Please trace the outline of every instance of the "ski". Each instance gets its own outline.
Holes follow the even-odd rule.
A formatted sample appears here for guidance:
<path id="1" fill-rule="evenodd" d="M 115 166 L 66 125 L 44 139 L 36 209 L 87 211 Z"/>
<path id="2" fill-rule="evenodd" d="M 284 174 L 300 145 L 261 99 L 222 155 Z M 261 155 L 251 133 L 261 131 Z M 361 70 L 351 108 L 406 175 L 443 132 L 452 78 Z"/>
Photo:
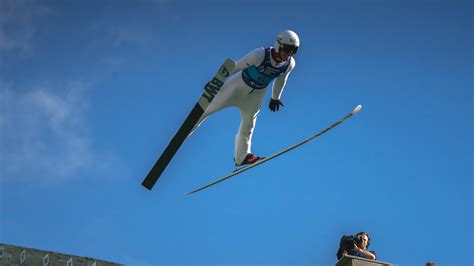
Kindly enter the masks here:
<path id="1" fill-rule="evenodd" d="M 187 193 L 185 195 L 189 195 L 207 188 L 225 180 L 231 177 L 241 173 L 268 161 L 283 154 L 300 146 L 327 132 L 342 123 L 349 118 L 360 111 L 362 107 L 361 105 L 357 105 L 351 112 L 336 122 L 325 129 L 313 135 L 308 138 L 289 147 L 268 157 L 266 157 L 254 163 L 241 168 L 223 177 L 204 186 Z"/>
<path id="2" fill-rule="evenodd" d="M 166 148 L 158 160 L 154 165 L 142 183 L 145 188 L 151 190 L 169 163 L 179 148 L 190 133 L 204 112 L 204 111 L 214 98 L 226 80 L 234 70 L 236 63 L 231 59 L 226 59 L 225 61 L 213 78 L 213 79 L 206 84 L 204 91 L 200 98 Z"/>

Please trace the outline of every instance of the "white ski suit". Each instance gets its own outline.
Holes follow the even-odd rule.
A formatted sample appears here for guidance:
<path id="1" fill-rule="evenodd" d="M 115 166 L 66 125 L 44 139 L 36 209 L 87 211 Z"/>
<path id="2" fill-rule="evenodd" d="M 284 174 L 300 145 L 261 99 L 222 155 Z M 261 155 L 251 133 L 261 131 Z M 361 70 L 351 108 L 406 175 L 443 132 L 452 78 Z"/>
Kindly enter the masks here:
<path id="1" fill-rule="evenodd" d="M 279 101 L 287 79 L 289 74 L 295 66 L 295 61 L 292 56 L 286 61 L 277 64 L 271 55 L 271 47 L 265 48 L 261 47 L 250 52 L 238 61 L 234 71 L 221 88 L 211 103 L 209 104 L 194 130 L 210 115 L 226 107 L 235 106 L 240 110 L 242 120 L 238 131 L 235 137 L 235 142 L 234 159 L 237 165 L 240 165 L 244 160 L 247 154 L 251 153 L 251 141 L 257 118 L 267 86 L 275 79 L 272 89 L 272 98 Z"/>

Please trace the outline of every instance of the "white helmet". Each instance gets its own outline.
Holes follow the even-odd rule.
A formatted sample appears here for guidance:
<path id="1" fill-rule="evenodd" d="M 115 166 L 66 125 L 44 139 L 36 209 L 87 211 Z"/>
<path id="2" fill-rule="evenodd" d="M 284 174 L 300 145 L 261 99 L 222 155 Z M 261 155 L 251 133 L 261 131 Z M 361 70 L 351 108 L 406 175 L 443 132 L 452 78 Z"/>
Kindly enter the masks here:
<path id="1" fill-rule="evenodd" d="M 286 52 L 292 51 L 295 55 L 300 45 L 300 43 L 298 35 L 294 32 L 290 30 L 286 30 L 282 32 L 278 35 L 278 36 L 275 43 L 275 48 L 276 52 L 280 52 L 280 50 L 282 50 Z"/>

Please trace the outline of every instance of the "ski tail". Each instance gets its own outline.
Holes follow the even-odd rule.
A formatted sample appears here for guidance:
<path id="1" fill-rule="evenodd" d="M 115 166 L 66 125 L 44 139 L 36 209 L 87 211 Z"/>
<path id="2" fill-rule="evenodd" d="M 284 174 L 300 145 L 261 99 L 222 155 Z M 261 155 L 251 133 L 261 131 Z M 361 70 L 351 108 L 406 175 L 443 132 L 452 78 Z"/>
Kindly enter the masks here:
<path id="1" fill-rule="evenodd" d="M 187 137 L 203 113 L 204 111 L 200 105 L 196 104 L 186 119 L 165 150 L 143 181 L 141 185 L 150 190 L 151 190 L 175 154 Z"/>
<path id="2" fill-rule="evenodd" d="M 198 101 L 168 145 L 158 160 L 152 168 L 141 184 L 149 190 L 151 190 L 160 177 L 167 166 L 199 120 L 202 115 L 203 115 L 204 111 L 214 98 L 226 80 L 232 73 L 235 67 L 235 62 L 231 59 L 226 59 L 223 65 L 219 69 L 211 81 L 207 83 L 201 96 Z"/>

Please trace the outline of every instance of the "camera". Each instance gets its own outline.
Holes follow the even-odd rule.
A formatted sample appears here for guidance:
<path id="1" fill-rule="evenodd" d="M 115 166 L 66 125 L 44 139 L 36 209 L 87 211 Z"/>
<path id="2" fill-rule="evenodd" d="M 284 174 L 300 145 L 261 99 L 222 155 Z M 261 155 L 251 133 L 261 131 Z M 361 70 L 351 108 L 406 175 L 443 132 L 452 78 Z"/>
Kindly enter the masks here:
<path id="1" fill-rule="evenodd" d="M 344 254 L 353 255 L 356 253 L 358 243 L 361 243 L 361 237 L 357 235 L 356 236 L 352 236 L 352 235 L 349 236 L 343 235 L 340 241 L 340 245 L 339 249 L 337 253 L 337 259 L 340 259 Z"/>
<path id="2" fill-rule="evenodd" d="M 376 255 L 374 251 L 369 251 L 365 250 L 370 246 L 370 236 L 366 232 L 361 232 L 354 235 L 343 235 L 340 241 L 340 245 L 336 255 L 338 260 L 342 258 L 345 254 L 354 256 L 367 258 L 369 259 L 376 260 Z"/>

